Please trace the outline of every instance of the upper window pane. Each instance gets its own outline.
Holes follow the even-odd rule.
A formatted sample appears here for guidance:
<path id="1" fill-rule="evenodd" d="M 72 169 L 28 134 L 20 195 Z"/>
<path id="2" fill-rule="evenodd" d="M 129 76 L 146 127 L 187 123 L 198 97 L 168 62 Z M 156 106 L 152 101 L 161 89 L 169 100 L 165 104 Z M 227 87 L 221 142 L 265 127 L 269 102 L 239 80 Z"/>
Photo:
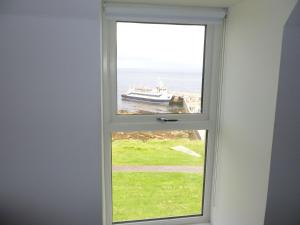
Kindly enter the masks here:
<path id="1" fill-rule="evenodd" d="M 206 27 L 201 25 L 186 25 L 164 24 L 117 22 L 117 114 L 147 114 L 170 113 L 202 113 L 203 76 L 205 39 Z"/>

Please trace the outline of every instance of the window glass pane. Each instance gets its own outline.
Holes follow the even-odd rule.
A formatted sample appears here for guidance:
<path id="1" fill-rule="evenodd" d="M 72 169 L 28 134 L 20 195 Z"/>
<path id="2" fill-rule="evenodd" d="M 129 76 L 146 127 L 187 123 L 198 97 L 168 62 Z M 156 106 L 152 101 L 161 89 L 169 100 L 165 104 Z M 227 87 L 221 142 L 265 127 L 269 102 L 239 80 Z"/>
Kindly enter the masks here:
<path id="1" fill-rule="evenodd" d="M 145 220 L 190 216 L 202 214 L 203 200 L 204 172 L 206 153 L 206 145 L 205 147 L 206 134 L 205 130 L 176 130 L 172 131 L 132 132 L 114 132 L 112 135 L 112 186 L 113 208 L 113 222 L 121 222 Z"/>
<path id="2" fill-rule="evenodd" d="M 149 24 L 151 23 L 139 23 L 117 22 L 117 114 L 146 114 L 169 113 L 202 113 L 203 68 L 205 39 L 206 27 L 201 25 Z"/>

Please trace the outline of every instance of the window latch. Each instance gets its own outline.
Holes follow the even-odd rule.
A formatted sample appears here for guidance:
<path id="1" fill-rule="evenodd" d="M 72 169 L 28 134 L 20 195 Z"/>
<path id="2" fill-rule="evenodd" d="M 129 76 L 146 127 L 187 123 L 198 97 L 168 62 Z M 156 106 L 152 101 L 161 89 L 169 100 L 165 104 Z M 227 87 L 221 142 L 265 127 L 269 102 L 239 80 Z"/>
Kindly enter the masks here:
<path id="1" fill-rule="evenodd" d="M 170 119 L 162 117 L 157 118 L 158 121 L 163 122 L 178 122 L 178 119 Z"/>

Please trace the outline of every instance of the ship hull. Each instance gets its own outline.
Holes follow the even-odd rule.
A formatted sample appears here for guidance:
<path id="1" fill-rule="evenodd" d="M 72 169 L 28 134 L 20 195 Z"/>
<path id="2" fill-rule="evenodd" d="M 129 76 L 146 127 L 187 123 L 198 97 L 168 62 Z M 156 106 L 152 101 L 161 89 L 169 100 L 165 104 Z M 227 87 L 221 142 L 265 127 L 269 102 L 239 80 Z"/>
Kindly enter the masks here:
<path id="1" fill-rule="evenodd" d="M 137 96 L 132 96 L 123 94 L 122 96 L 122 100 L 133 101 L 137 101 L 153 103 L 162 104 L 169 104 L 170 100 L 168 99 L 161 99 L 149 98 Z"/>

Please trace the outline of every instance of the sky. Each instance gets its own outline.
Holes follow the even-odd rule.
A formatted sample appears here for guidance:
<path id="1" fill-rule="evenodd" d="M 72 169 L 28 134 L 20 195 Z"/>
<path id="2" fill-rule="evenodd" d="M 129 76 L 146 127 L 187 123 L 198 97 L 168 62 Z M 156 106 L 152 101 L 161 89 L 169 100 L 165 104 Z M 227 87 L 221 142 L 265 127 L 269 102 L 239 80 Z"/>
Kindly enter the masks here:
<path id="1" fill-rule="evenodd" d="M 198 25 L 182 25 L 160 24 L 132 23 L 124 22 L 117 22 L 117 59 L 118 69 L 123 69 L 158 72 L 173 72 L 198 73 L 202 73 L 204 44 L 205 36 L 205 27 Z"/>

